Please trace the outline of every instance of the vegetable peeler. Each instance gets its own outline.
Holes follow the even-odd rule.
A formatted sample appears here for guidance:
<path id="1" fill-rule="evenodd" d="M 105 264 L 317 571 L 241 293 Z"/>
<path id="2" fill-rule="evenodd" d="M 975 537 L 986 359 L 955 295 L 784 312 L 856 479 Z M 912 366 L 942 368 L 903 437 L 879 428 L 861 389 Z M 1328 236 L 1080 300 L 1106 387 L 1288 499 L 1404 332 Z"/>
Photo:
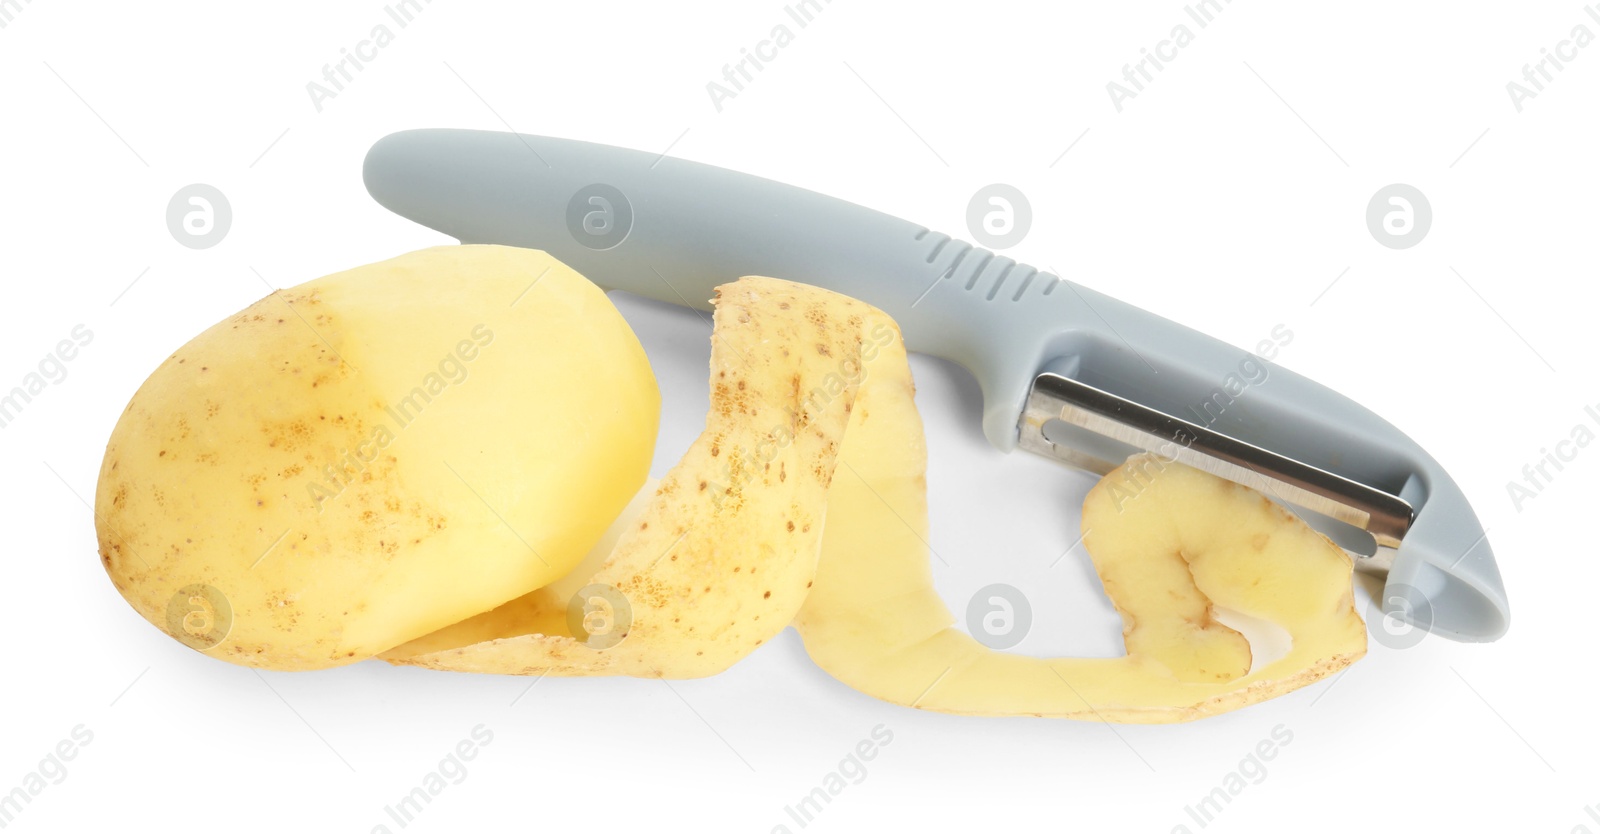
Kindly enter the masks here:
<path id="1" fill-rule="evenodd" d="M 1399 429 L 1340 394 L 1245 351 L 1053 275 L 888 214 L 771 180 L 673 157 L 579 141 L 500 132 L 426 128 L 392 134 L 374 144 L 364 162 L 364 180 L 371 195 L 389 210 L 465 242 L 542 249 L 602 286 L 706 310 L 715 286 L 751 274 L 812 284 L 861 299 L 885 311 L 901 325 L 908 349 L 954 360 L 974 375 L 983 391 L 983 434 L 1000 451 L 1025 450 L 1103 475 L 1140 450 L 1210 472 L 1275 497 L 1350 553 L 1358 570 L 1385 578 L 1381 607 L 1389 616 L 1456 641 L 1497 640 L 1509 626 L 1508 602 L 1489 542 L 1465 495 L 1438 463 Z"/>

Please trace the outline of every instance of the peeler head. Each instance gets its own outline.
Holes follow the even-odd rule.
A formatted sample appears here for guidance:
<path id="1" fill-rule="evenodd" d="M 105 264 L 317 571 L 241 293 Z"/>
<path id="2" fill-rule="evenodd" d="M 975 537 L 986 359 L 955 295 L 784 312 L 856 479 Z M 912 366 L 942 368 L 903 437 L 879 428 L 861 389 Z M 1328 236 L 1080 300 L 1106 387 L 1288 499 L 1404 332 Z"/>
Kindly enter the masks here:
<path id="1" fill-rule="evenodd" d="M 1386 577 L 1396 552 L 1416 517 L 1410 504 L 1400 497 L 1222 433 L 1194 421 L 1170 415 L 1063 375 L 1047 372 L 1036 377 L 1019 425 L 1019 448 L 1100 474 L 1109 473 L 1132 453 L 1154 453 L 1154 466 L 1177 462 L 1252 488 L 1290 507 L 1348 551 L 1358 570 Z"/>
<path id="2" fill-rule="evenodd" d="M 1293 511 L 1348 552 L 1358 570 L 1385 582 L 1378 600 L 1384 615 L 1450 639 L 1469 642 L 1493 641 L 1505 633 L 1510 619 L 1505 593 L 1486 534 L 1463 493 L 1440 465 L 1402 432 L 1359 405 L 1318 384 L 1231 347 L 1108 298 L 1098 297 L 1092 305 L 1121 336 L 1108 340 L 1092 326 L 1061 334 L 1040 354 L 1046 357 L 1028 389 L 1017 423 L 1016 444 L 1025 450 L 1103 475 L 1139 451 L 1197 468 L 1260 491 Z M 1140 336 L 1139 359 L 1130 362 L 1131 344 L 1119 348 L 1118 342 Z"/>

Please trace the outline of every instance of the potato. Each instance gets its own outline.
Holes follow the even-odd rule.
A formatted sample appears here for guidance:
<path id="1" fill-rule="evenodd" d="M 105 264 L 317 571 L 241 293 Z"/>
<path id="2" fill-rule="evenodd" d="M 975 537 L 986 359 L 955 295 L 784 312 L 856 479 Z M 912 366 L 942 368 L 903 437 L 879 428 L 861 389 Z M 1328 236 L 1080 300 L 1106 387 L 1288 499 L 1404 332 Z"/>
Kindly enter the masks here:
<path id="1" fill-rule="evenodd" d="M 101 558 L 115 586 L 143 617 L 194 648 L 230 662 L 272 669 L 313 669 L 357 661 L 526 594 L 570 572 L 632 497 L 648 475 L 659 418 L 659 395 L 645 354 L 625 321 L 599 288 L 543 252 L 495 246 L 448 246 L 417 252 L 277 291 L 198 336 L 161 364 L 133 397 L 109 440 L 95 501 Z"/>

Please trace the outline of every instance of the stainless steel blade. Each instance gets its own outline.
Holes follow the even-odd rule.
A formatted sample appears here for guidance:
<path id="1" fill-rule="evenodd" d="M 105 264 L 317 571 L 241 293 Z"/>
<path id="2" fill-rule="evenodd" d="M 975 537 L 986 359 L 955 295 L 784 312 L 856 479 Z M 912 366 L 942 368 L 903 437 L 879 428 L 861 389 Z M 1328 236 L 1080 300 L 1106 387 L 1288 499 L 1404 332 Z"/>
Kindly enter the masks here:
<path id="1" fill-rule="evenodd" d="M 1251 488 L 1287 504 L 1370 534 L 1376 546 L 1370 551 L 1352 546 L 1312 519 L 1306 519 L 1352 553 L 1362 570 L 1383 574 L 1414 519 L 1413 507 L 1400 497 L 1148 407 L 1059 374 L 1042 373 L 1034 381 L 1019 425 L 1021 449 L 1104 475 L 1137 451 L 1150 452 Z"/>

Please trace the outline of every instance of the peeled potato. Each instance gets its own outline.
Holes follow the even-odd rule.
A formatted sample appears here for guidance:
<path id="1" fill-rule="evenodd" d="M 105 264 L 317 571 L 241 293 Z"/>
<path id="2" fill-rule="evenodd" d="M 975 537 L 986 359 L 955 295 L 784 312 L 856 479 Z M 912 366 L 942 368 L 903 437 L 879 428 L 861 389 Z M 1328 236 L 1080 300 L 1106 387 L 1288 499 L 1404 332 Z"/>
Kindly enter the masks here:
<path id="1" fill-rule="evenodd" d="M 450 246 L 420 251 L 278 291 L 197 336 L 161 364 L 133 397 L 110 438 L 95 499 L 102 561 L 116 586 L 140 615 L 196 649 L 232 662 L 272 669 L 314 669 L 360 660 L 538 589 L 569 573 L 633 496 L 648 474 L 659 418 L 659 396 L 646 356 L 627 323 L 599 288 L 543 252 L 496 246 Z"/>

